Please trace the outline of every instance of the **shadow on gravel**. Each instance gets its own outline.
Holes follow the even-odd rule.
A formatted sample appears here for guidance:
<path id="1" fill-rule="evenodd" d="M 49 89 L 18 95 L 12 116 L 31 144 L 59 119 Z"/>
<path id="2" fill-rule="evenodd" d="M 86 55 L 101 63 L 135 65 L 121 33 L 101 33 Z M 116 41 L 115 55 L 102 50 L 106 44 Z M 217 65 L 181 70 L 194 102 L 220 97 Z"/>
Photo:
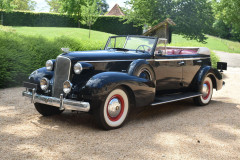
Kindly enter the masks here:
<path id="1" fill-rule="evenodd" d="M 236 133 L 240 131 L 240 109 L 237 104 L 218 101 L 212 101 L 210 105 L 202 107 L 195 107 L 191 100 L 184 101 L 134 110 L 134 114 L 131 114 L 129 122 L 123 127 L 117 130 L 105 131 L 98 129 L 94 122 L 93 116 L 83 113 L 78 113 L 65 112 L 61 115 L 49 117 L 35 116 L 33 118 L 29 117 L 30 124 L 25 125 L 26 121 L 14 122 L 12 119 L 8 121 L 8 116 L 4 117 L 0 116 L 0 120 L 4 118 L 3 127 L 0 126 L 0 139 L 1 137 L 0 152 L 3 158 L 14 157 L 18 159 L 81 159 L 143 159 L 159 159 L 163 158 L 170 159 L 220 159 L 223 157 L 231 159 L 236 158 L 237 154 L 231 154 L 232 152 L 236 153 L 240 150 L 237 141 L 240 137 Z M 18 125 L 22 127 L 26 127 L 31 126 L 31 128 L 22 130 L 26 135 L 25 137 L 23 133 L 18 132 L 10 133 L 7 129 L 6 124 L 10 126 L 13 125 Z M 38 134 L 31 134 L 31 130 L 38 130 Z"/>

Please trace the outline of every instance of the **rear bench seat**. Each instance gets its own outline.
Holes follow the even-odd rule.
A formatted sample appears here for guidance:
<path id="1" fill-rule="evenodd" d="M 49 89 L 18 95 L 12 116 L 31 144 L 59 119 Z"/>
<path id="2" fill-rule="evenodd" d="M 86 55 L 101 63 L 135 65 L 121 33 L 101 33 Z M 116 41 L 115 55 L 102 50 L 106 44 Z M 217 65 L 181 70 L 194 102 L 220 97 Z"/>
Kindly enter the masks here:
<path id="1" fill-rule="evenodd" d="M 167 53 L 165 54 L 170 55 L 194 55 L 199 54 L 210 55 L 210 50 L 208 48 L 204 47 L 178 47 L 180 48 L 176 47 L 167 47 L 166 51 Z M 165 49 L 162 47 L 157 47 L 155 51 L 156 54 L 158 54 L 158 52 L 160 49 L 163 50 Z"/>
<path id="2" fill-rule="evenodd" d="M 178 49 L 167 49 L 167 55 L 188 55 L 197 54 L 197 51 L 196 50 L 192 50 Z"/>

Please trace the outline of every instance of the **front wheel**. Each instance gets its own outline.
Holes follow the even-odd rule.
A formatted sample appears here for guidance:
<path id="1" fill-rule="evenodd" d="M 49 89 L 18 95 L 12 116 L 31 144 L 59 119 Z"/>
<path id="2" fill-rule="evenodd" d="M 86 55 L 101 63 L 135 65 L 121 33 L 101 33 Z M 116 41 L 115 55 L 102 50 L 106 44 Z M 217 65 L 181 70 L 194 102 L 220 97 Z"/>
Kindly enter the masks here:
<path id="1" fill-rule="evenodd" d="M 39 103 L 34 103 L 36 109 L 40 114 L 44 116 L 48 116 L 60 114 L 64 111 L 63 110 L 59 110 L 59 108 L 52 106 Z"/>
<path id="2" fill-rule="evenodd" d="M 202 95 L 203 96 L 196 97 L 193 99 L 196 105 L 201 106 L 203 106 L 209 104 L 211 100 L 213 92 L 213 86 L 212 81 L 210 77 L 206 77 L 203 82 L 202 85 L 201 91 Z"/>
<path id="3" fill-rule="evenodd" d="M 127 118 L 129 110 L 129 100 L 127 92 L 123 89 L 121 88 L 117 88 L 110 92 L 105 100 L 102 104 L 102 105 L 96 108 L 95 113 L 96 120 L 100 127 L 107 130 L 114 129 L 121 127 L 123 125 Z"/>

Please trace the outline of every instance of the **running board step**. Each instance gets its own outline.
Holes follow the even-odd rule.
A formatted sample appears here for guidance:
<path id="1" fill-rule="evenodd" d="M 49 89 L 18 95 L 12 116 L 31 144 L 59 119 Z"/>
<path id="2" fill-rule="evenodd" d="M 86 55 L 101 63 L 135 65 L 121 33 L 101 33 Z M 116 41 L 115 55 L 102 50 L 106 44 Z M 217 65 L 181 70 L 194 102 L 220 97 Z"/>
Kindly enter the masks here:
<path id="1" fill-rule="evenodd" d="M 203 95 L 199 92 L 186 92 L 184 93 L 179 93 L 170 95 L 156 96 L 155 100 L 154 101 L 151 105 L 152 106 L 162 104 L 173 102 L 182 100 L 190 98 L 197 97 Z"/>

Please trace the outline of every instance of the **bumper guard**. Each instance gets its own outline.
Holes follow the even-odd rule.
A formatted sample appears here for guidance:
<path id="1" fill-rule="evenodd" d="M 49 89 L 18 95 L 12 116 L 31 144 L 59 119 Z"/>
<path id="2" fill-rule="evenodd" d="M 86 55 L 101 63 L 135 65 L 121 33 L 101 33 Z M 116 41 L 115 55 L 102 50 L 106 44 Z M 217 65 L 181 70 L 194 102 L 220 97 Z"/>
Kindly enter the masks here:
<path id="1" fill-rule="evenodd" d="M 63 98 L 63 94 L 60 95 L 60 98 L 51 97 L 37 94 L 35 89 L 32 89 L 32 92 L 27 91 L 23 91 L 21 95 L 30 99 L 32 103 L 39 103 L 53 106 L 58 107 L 59 107 L 60 110 L 65 110 L 63 109 L 69 110 L 80 111 L 84 112 L 88 112 L 90 109 L 90 104 L 88 102 L 76 101 Z"/>

